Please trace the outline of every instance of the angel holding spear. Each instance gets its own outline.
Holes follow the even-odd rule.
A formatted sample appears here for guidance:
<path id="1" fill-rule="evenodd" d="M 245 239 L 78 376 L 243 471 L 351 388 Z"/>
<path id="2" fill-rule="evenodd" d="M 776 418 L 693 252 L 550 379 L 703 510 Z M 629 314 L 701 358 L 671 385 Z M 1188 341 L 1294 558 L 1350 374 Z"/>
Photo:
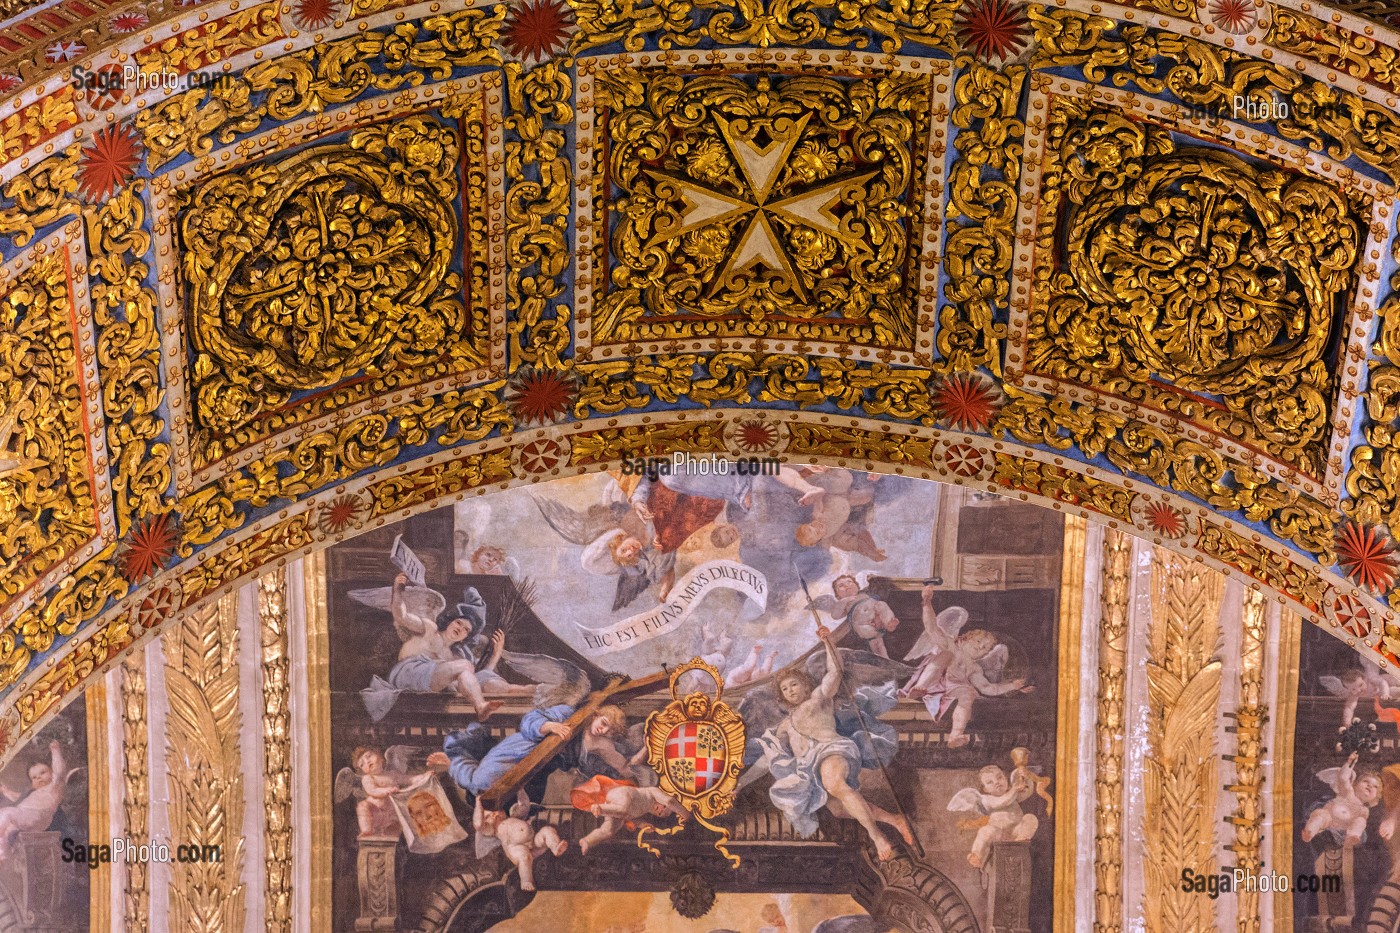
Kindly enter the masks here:
<path id="1" fill-rule="evenodd" d="M 862 769 L 885 768 L 898 749 L 894 728 L 876 718 L 894 706 L 894 678 L 909 668 L 866 651 L 844 651 L 836 648 L 830 630 L 818 623 L 817 634 L 824 648 L 802 667 L 784 669 L 774 677 L 772 687 L 751 691 L 738 708 L 762 749 L 762 757 L 747 769 L 740 783 L 741 788 L 765 772 L 773 775 L 769 796 L 802 836 L 811 836 L 817 829 L 816 813 L 824 806 L 837 817 L 855 819 L 867 833 L 881 862 L 891 860 L 897 852 L 880 824 L 892 826 L 908 845 L 919 849 L 905 814 L 889 812 L 866 799 L 859 786 Z"/>

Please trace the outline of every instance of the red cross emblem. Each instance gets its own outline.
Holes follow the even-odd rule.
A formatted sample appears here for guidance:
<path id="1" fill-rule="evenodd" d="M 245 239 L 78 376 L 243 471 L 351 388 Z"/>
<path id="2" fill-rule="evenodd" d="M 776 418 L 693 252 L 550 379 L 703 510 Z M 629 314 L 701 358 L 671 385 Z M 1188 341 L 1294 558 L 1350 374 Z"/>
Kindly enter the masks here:
<path id="1" fill-rule="evenodd" d="M 665 744 L 665 761 L 668 774 L 679 790 L 693 794 L 702 794 L 718 785 L 724 773 L 727 756 L 723 734 L 713 723 L 691 721 L 676 725 L 668 735 Z"/>

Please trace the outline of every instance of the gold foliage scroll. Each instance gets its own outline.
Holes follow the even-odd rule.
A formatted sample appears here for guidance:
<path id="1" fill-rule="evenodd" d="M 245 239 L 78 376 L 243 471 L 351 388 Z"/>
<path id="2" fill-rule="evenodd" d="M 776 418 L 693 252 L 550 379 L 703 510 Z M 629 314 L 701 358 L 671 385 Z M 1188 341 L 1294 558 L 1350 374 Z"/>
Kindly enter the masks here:
<path id="1" fill-rule="evenodd" d="M 144 181 L 138 180 L 112 196 L 86 218 L 91 259 L 93 319 L 98 328 L 97 355 L 103 375 L 103 401 L 108 430 L 108 448 L 115 465 L 113 484 L 117 506 L 118 532 L 125 535 L 134 519 L 160 512 L 172 478 L 171 447 L 162 437 L 166 424 L 161 415 L 166 397 L 160 374 L 160 332 L 157 325 L 155 292 L 144 283 L 150 269 L 146 261 L 151 248 L 151 236 L 145 232 Z"/>
<path id="2" fill-rule="evenodd" d="M 575 415 L 583 418 L 590 409 L 609 414 L 646 407 L 653 399 L 673 403 L 682 397 L 708 406 L 720 401 L 746 404 L 756 400 L 793 402 L 807 408 L 827 400 L 843 409 L 863 408 L 864 413 L 932 425 L 935 420 L 928 390 L 931 371 L 832 358 L 809 359 L 801 355 L 757 352 L 725 352 L 710 354 L 675 354 L 579 364 L 580 390 Z"/>
<path id="3" fill-rule="evenodd" d="M 1117 933 L 1122 927 L 1123 777 L 1127 634 L 1130 617 L 1130 594 L 1134 538 L 1112 529 L 1105 531 L 1102 549 L 1100 625 L 1099 629 L 1097 720 L 1094 799 L 1095 815 L 1095 886 L 1094 933 Z"/>
<path id="4" fill-rule="evenodd" d="M 218 458 L 229 446 L 257 439 L 241 428 L 288 405 L 296 391 L 332 386 L 362 373 L 372 380 L 408 370 L 423 378 L 469 369 L 482 361 L 484 348 L 474 346 L 458 274 L 449 268 L 458 245 L 458 222 L 453 209 L 459 146 L 454 130 L 430 117 L 409 117 L 389 126 L 377 126 L 352 133 L 348 146 L 319 147 L 276 164 L 257 164 L 240 173 L 219 176 L 192 192 L 179 221 L 183 241 L 182 270 L 189 287 L 195 412 L 203 433 L 195 448 L 205 464 Z"/>
<path id="5" fill-rule="evenodd" d="M 1346 488 L 1351 497 L 1343 502 L 1343 510 L 1357 521 L 1370 524 L 1382 523 L 1392 529 L 1400 529 L 1400 298 L 1393 294 L 1381 308 L 1382 323 L 1376 349 L 1382 358 L 1373 362 L 1365 404 L 1370 423 L 1365 428 L 1365 443 L 1357 446 L 1353 452 L 1351 465 L 1346 477 Z M 1400 289 L 1400 273 L 1391 276 L 1391 289 Z M 1400 595 L 1392 595 L 1391 606 L 1400 605 Z M 1400 242 L 1392 247 L 1392 255 L 1400 253 Z"/>
<path id="6" fill-rule="evenodd" d="M 967 65 L 954 86 L 955 106 L 950 120 L 960 130 L 953 142 L 958 155 L 951 168 L 949 192 L 949 232 L 945 253 L 946 285 L 944 291 L 948 304 L 938 312 L 937 347 L 947 369 L 962 372 L 986 365 L 999 375 L 1005 326 L 995 321 L 996 308 L 1005 307 L 1009 297 L 1013 244 L 1024 125 L 1016 115 L 1027 69 L 1017 64 L 999 70 L 964 55 L 960 61 Z"/>
<path id="7" fill-rule="evenodd" d="M 909 0 L 893 4 L 843 3 L 834 5 L 834 17 L 829 22 L 816 11 L 833 10 L 832 5 L 808 0 L 628 0 L 622 4 L 605 0 L 578 0 L 572 3 L 579 27 L 576 50 L 595 48 L 620 41 L 627 51 L 641 51 L 648 34 L 656 34 L 660 48 L 691 47 L 707 40 L 720 45 L 797 46 L 815 44 L 866 49 L 874 39 L 885 52 L 895 52 L 907 41 L 955 52 L 953 25 L 957 4 L 944 0 Z"/>
<path id="8" fill-rule="evenodd" d="M 1350 297 L 1360 253 L 1362 204 L 1321 182 L 1255 166 L 1220 150 L 1178 145 L 1168 131 L 1056 96 L 1050 104 L 1035 295 L 1029 326 L 1027 369 L 1146 403 L 1255 446 L 1317 478 L 1324 473 L 1336 376 L 1325 354 Z M 1057 242 L 1069 243 L 1057 262 Z"/>
<path id="9" fill-rule="evenodd" d="M 850 77 L 683 75 L 633 68 L 598 71 L 593 78 L 600 108 L 607 114 L 607 172 L 598 176 L 596 196 L 605 203 L 613 186 L 619 193 L 606 209 L 619 220 L 610 238 L 610 284 L 593 313 L 593 343 L 755 336 L 821 340 L 912 350 L 919 284 L 910 278 L 911 252 L 922 240 L 922 222 L 912 205 L 922 202 L 932 78 L 923 74 L 891 74 Z"/>
<path id="10" fill-rule="evenodd" d="M 1264 690 L 1265 647 L 1268 635 L 1266 598 L 1259 591 L 1247 590 L 1243 598 L 1239 671 L 1239 704 L 1229 716 L 1235 720 L 1236 751 L 1229 759 L 1235 767 L 1234 783 L 1227 787 L 1236 794 L 1237 810 L 1227 820 L 1235 828 L 1235 840 L 1227 847 L 1235 856 L 1235 866 L 1257 875 L 1263 870 L 1264 805 L 1264 727 L 1270 717 Z M 1237 892 L 1237 933 L 1260 933 L 1260 893 L 1256 890 L 1243 889 Z"/>
<path id="11" fill-rule="evenodd" d="M 1210 447 L 1153 424 L 1063 399 L 1049 398 L 1005 386 L 1010 402 L 998 412 L 997 428 L 1024 443 L 1041 444 L 1064 450 L 1075 444 L 1086 457 L 1102 456 L 1121 470 L 1146 477 L 1159 487 L 1186 492 L 1223 511 L 1239 510 L 1251 521 L 1266 522 L 1274 533 L 1313 554 L 1331 554 L 1333 519 L 1331 511 L 1320 503 L 1244 463 L 1225 458 Z"/>
<path id="12" fill-rule="evenodd" d="M 268 933 L 291 933 L 293 922 L 293 876 L 295 828 L 292 811 L 292 777 L 293 761 L 290 712 L 291 696 L 288 617 L 288 575 L 285 568 L 275 568 L 258 579 L 258 611 L 261 654 L 263 714 L 263 771 L 265 862 L 265 899 L 264 930 Z"/>
<path id="13" fill-rule="evenodd" d="M 149 818 L 149 770 L 148 766 L 149 730 L 147 718 L 146 651 L 141 649 L 127 655 L 118 669 L 121 683 L 123 774 L 123 826 L 126 838 L 135 846 L 147 845 L 150 841 Z M 133 861 L 127 864 L 123 907 L 126 929 L 143 930 L 148 928 L 149 910 L 149 888 L 147 866 L 145 862 Z"/>
<path id="14" fill-rule="evenodd" d="M 451 76 L 452 68 L 500 64 L 499 52 L 494 48 L 506 8 L 500 5 L 493 10 L 470 9 L 428 18 L 420 24 L 405 23 L 388 30 L 374 30 L 324 43 L 249 68 L 222 81 L 179 94 L 137 115 L 136 125 L 150 154 L 149 164 L 154 169 L 185 153 L 197 156 L 207 155 L 216 143 L 231 144 L 239 135 L 255 131 L 267 120 L 281 122 L 353 101 L 371 90 L 381 92 L 421 84 L 427 75 L 441 81 Z"/>
<path id="15" fill-rule="evenodd" d="M 1148 933 L 1215 929 L 1214 901 L 1181 889 L 1180 867 L 1191 866 L 1203 874 L 1213 874 L 1217 859 L 1215 846 L 1217 773 L 1215 741 L 1222 665 L 1216 654 L 1220 637 L 1219 612 L 1224 590 L 1224 575 L 1157 547 L 1152 567 L 1152 610 L 1146 663 L 1149 753 L 1143 778 L 1144 893 L 1141 909 Z"/>
<path id="16" fill-rule="evenodd" d="M 181 502 L 184 540 L 191 545 L 207 544 L 245 524 L 247 508 L 260 508 L 278 499 L 295 500 L 360 472 L 392 463 L 406 447 L 424 446 L 434 440 L 445 446 L 478 440 L 511 424 L 511 417 L 500 396 L 501 380 L 470 390 L 453 390 L 434 396 L 427 396 L 351 420 L 343 426 L 304 436 L 287 449 L 275 450 L 188 496 Z"/>
<path id="17" fill-rule="evenodd" d="M 169 927 L 192 933 L 232 933 L 244 929 L 245 905 L 241 873 L 244 854 L 244 788 L 241 768 L 237 596 L 228 596 L 193 612 L 163 636 L 167 703 L 165 756 L 168 778 L 168 816 L 171 837 L 185 845 L 219 846 L 219 860 L 170 864 Z"/>
<path id="18" fill-rule="evenodd" d="M 78 375 L 81 366 L 77 355 L 70 297 L 67 252 L 55 251 L 14 277 L 0 299 L 0 603 L 15 596 L 97 534 L 97 515 Z M 35 650 L 47 649 L 55 633 L 48 631 L 26 639 Z"/>
<path id="19" fill-rule="evenodd" d="M 1027 11 L 1036 33 L 1036 50 L 1031 64 L 1037 68 L 1078 67 L 1094 83 L 1136 87 L 1153 96 L 1168 91 L 1187 104 L 1229 116 L 1235 97 L 1243 97 L 1254 107 L 1275 101 L 1288 104 L 1288 114 L 1273 121 L 1279 135 L 1339 162 L 1355 157 L 1386 172 L 1394 180 L 1400 181 L 1400 118 L 1382 105 L 1284 67 L 1182 35 L 1155 31 L 1144 26 L 1123 24 L 1107 17 L 1032 5 Z"/>
<path id="20" fill-rule="evenodd" d="M 572 340 L 570 305 L 557 300 L 567 292 L 563 276 L 569 266 L 574 245 L 567 238 L 573 166 L 566 149 L 565 125 L 574 121 L 574 110 L 570 103 L 573 85 L 570 75 L 555 61 L 523 72 L 515 62 L 508 68 L 508 90 L 512 116 L 508 122 L 519 137 L 506 140 L 508 188 L 505 207 L 507 226 L 507 274 L 509 365 L 512 371 L 523 365 L 560 369 L 568 367 L 563 355 Z"/>

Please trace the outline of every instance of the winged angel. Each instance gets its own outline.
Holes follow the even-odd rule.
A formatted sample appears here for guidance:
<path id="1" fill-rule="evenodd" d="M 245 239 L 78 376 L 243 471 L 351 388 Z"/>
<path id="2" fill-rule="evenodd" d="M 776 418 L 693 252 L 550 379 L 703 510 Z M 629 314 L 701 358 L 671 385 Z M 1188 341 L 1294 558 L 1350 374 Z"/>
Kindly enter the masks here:
<path id="1" fill-rule="evenodd" d="M 1340 697 L 1345 701 L 1341 715 L 1341 726 L 1345 728 L 1351 726 L 1359 699 L 1371 698 L 1375 701 L 1400 698 L 1400 685 L 1382 673 L 1378 665 L 1363 661 L 1361 669 L 1349 668 L 1337 676 L 1323 676 L 1318 679 L 1321 686 L 1334 696 Z M 1378 716 L 1383 719 L 1388 717 L 1381 715 L 1377 701 Z"/>
<path id="2" fill-rule="evenodd" d="M 592 689 L 586 673 L 570 662 L 545 655 L 505 652 L 502 660 L 516 672 L 536 682 L 534 708 L 523 716 L 518 731 L 494 743 L 489 729 L 480 722 L 446 736 L 443 751 L 431 757 L 428 764 L 446 767 L 458 785 L 474 795 L 481 795 L 499 781 L 551 734 L 567 741 L 576 737 L 568 721 Z M 575 755 L 556 758 L 556 767 L 576 766 L 586 775 L 604 774 L 616 778 L 638 775 L 656 781 L 650 769 L 638 766 L 645 757 L 637 727 L 629 730 L 624 712 L 617 706 L 607 705 L 599 707 L 581 728 Z"/>
<path id="3" fill-rule="evenodd" d="M 405 575 L 399 574 L 391 587 L 355 590 L 348 593 L 356 602 L 391 613 L 395 630 L 403 643 L 397 661 L 386 679 L 375 676 L 370 687 L 361 692 L 372 719 L 379 721 L 389 712 L 401 691 L 434 692 L 452 691 L 468 699 L 482 721 L 502 705 L 500 700 L 487 701 L 483 691 L 483 680 L 491 683 L 505 693 L 515 692 L 494 672 L 504 650 L 504 633 L 498 631 L 490 641 L 489 655 L 484 658 L 474 656 L 466 642 L 486 624 L 485 604 L 475 588 L 466 588 L 462 602 L 449 612 L 443 595 L 430 587 L 411 585 Z"/>
<path id="4" fill-rule="evenodd" d="M 825 650 L 811 655 L 804 666 L 779 671 L 772 684 L 751 690 L 737 708 L 752 738 L 745 757 L 752 760 L 740 781 L 741 788 L 768 772 L 774 777 L 769 796 L 802 836 L 809 837 L 817 830 L 817 813 L 824 806 L 837 817 L 855 819 L 869 835 L 881 861 L 891 860 L 896 852 L 879 824 L 893 826 L 907 842 L 913 843 L 908 821 L 869 802 L 860 791 L 861 770 L 881 768 L 892 760 L 898 748 L 895 729 L 877 718 L 895 705 L 894 682 L 908 673 L 908 667 L 865 651 L 836 648 L 827 629 L 818 630 Z"/>
<path id="5" fill-rule="evenodd" d="M 352 767 L 342 767 L 334 780 L 333 798 L 336 805 L 352 797 L 356 799 L 356 813 L 360 836 L 399 836 L 400 824 L 390 800 L 396 794 L 424 786 L 435 776 L 431 769 L 416 775 L 409 775 L 409 764 L 414 748 L 397 744 L 382 751 L 374 748 L 358 747 L 352 754 Z"/>
<path id="6" fill-rule="evenodd" d="M 903 696 L 922 699 L 934 719 L 938 720 L 953 706 L 951 729 L 946 741 L 949 748 L 963 747 L 971 741 L 966 731 L 978 696 L 999 696 L 1034 690 L 1023 677 L 1003 682 L 1002 678 L 1009 658 L 1008 648 L 990 632 L 980 629 L 963 631 L 969 617 L 966 608 L 952 607 L 937 613 L 932 604 L 933 587 L 924 587 L 922 596 L 924 633 L 905 657 L 906 661 L 920 659 L 919 667 L 899 694 Z"/>
<path id="7" fill-rule="evenodd" d="M 664 587 L 673 574 L 675 557 L 673 552 L 661 553 L 655 546 L 654 529 L 615 484 L 610 484 L 607 500 L 584 509 L 574 509 L 555 500 L 536 496 L 535 502 L 546 522 L 567 541 L 585 547 L 580 559 L 583 569 L 594 574 L 618 577 L 612 609 L 616 611 L 629 605 L 656 583 Z"/>

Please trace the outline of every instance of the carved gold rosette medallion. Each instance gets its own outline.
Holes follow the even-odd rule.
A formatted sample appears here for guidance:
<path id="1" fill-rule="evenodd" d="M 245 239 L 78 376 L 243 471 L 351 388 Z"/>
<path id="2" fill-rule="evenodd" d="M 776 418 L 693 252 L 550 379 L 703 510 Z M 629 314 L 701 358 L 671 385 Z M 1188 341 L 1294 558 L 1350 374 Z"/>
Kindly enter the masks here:
<path id="1" fill-rule="evenodd" d="M 720 336 L 812 339 L 908 350 L 913 344 L 919 293 L 909 269 L 912 251 L 921 241 L 923 221 L 911 204 L 923 191 L 932 79 L 929 74 L 873 73 L 865 76 L 692 74 L 623 67 L 594 73 L 602 151 L 596 208 L 615 220 L 600 258 L 607 283 L 593 300 L 592 343 L 605 344 Z"/>
<path id="2" fill-rule="evenodd" d="M 1219 149 L 1183 144 L 1170 131 L 1054 96 L 1050 108 L 1036 266 L 1037 286 L 1029 323 L 1026 372 L 1143 402 L 1257 449 L 1315 479 L 1323 475 L 1336 380 L 1335 353 L 1354 285 L 1367 207 L 1361 198 L 1300 174 L 1258 165 Z"/>
<path id="3" fill-rule="evenodd" d="M 462 145 L 457 129 L 428 116 L 411 116 L 392 124 L 369 127 L 350 134 L 345 143 L 323 145 L 275 163 L 263 163 L 216 177 L 190 192 L 179 220 L 190 322 L 191 388 L 198 440 L 193 449 L 204 464 L 289 422 L 284 409 L 338 407 L 353 399 L 326 389 L 366 381 L 383 388 L 473 368 L 484 359 L 456 260 L 461 226 L 455 209 Z"/>
<path id="4" fill-rule="evenodd" d="M 720 671 L 697 657 L 674 670 L 669 681 L 673 700 L 667 707 L 649 715 L 645 725 L 649 765 L 657 772 L 661 789 L 681 803 L 700 824 L 720 835 L 714 846 L 737 868 L 741 859 L 727 850 L 728 831 L 708 821 L 732 809 L 746 741 L 744 722 L 722 699 L 723 681 Z M 693 670 L 712 678 L 716 689 L 712 697 L 699 690 L 680 696 L 681 679 Z M 655 852 L 642 841 L 648 831 L 665 835 L 681 831 L 681 824 L 667 831 L 644 825 L 638 836 L 638 844 Z"/>

